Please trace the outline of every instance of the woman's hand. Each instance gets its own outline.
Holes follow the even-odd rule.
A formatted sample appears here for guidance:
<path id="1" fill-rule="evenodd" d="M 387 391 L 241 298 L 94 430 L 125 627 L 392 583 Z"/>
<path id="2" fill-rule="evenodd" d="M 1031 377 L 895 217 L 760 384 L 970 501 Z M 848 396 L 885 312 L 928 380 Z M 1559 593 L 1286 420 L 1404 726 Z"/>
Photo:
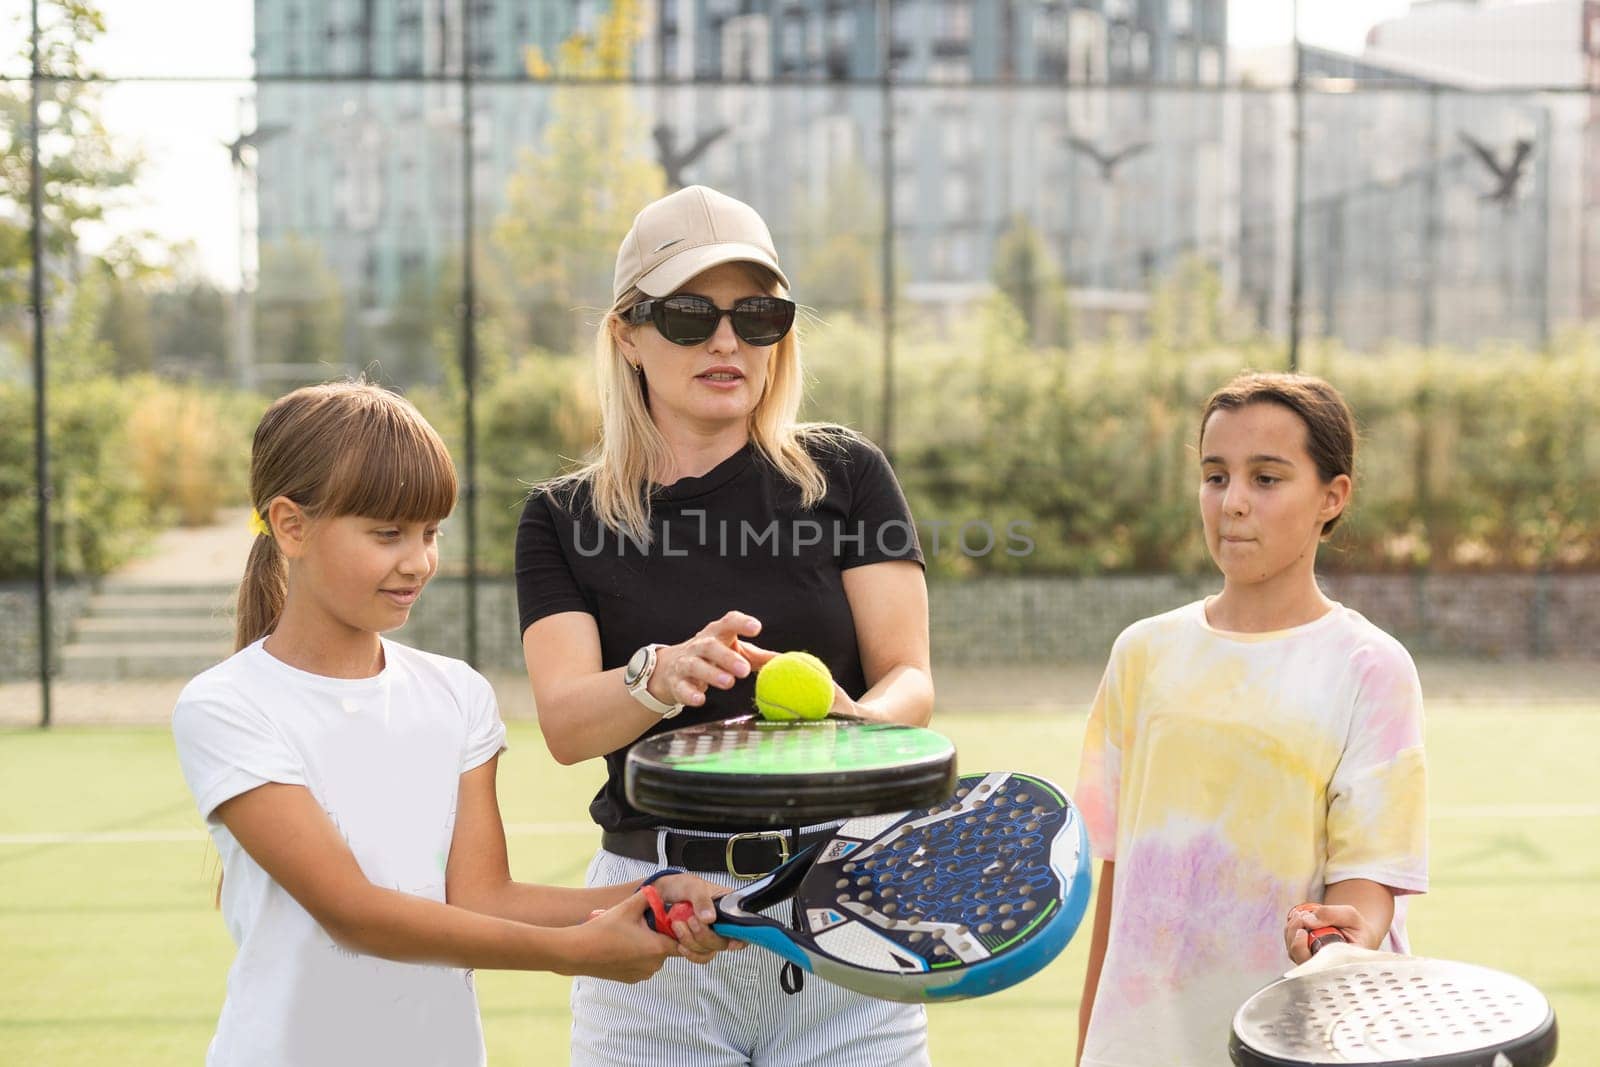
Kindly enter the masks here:
<path id="1" fill-rule="evenodd" d="M 653 884 L 669 907 L 675 903 L 687 902 L 693 906 L 694 916 L 685 921 L 677 921 L 672 924 L 672 934 L 677 937 L 682 954 L 692 962 L 703 964 L 718 952 L 744 948 L 745 942 L 723 938 L 710 927 L 716 916 L 713 900 L 727 893 L 730 889 L 685 873 L 660 878 Z"/>
<path id="2" fill-rule="evenodd" d="M 731 689 L 737 680 L 748 676 L 753 670 L 751 662 L 738 651 L 741 637 L 755 636 L 761 629 L 761 622 L 752 616 L 736 611 L 730 611 L 681 644 L 661 647 L 657 652 L 657 665 L 648 687 L 650 694 L 664 703 L 679 703 L 689 706 L 703 705 L 707 688 Z"/>
<path id="3" fill-rule="evenodd" d="M 848 718 L 866 719 L 883 718 L 857 702 L 836 681 L 833 683 L 834 697 L 829 710 L 829 715 Z M 779 653 L 754 645 L 748 641 L 740 640 L 737 646 L 738 651 L 748 662 L 753 671 L 758 671 Z"/>

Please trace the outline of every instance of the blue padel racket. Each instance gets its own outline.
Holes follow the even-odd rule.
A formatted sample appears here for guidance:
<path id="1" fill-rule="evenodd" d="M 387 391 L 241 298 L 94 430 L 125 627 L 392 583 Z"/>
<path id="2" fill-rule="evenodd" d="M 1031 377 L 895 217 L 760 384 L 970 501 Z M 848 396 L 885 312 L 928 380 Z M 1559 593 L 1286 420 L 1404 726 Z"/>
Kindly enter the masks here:
<path id="1" fill-rule="evenodd" d="M 754 943 L 837 985 L 874 997 L 903 1002 L 937 1002 L 990 994 L 1029 978 L 1057 956 L 1079 927 L 1090 897 L 1089 852 L 1082 820 L 1066 794 L 1047 780 L 1018 772 L 961 776 L 954 797 L 935 806 L 847 821 L 829 842 L 813 845 L 773 872 L 718 899 L 716 929 L 721 935 Z M 798 929 L 759 913 L 792 896 Z"/>

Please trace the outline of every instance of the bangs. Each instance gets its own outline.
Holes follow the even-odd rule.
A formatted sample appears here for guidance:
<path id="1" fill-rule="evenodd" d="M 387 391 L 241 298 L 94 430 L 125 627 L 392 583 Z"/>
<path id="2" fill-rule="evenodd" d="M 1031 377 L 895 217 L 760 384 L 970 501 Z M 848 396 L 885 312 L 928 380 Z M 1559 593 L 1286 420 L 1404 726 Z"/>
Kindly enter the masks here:
<path id="1" fill-rule="evenodd" d="M 376 403 L 350 415 L 329 472 L 325 498 L 317 510 L 327 517 L 353 515 L 388 521 L 441 521 L 449 515 L 456 504 L 458 485 L 455 468 L 443 441 L 408 402 L 393 396 L 385 403 Z"/>

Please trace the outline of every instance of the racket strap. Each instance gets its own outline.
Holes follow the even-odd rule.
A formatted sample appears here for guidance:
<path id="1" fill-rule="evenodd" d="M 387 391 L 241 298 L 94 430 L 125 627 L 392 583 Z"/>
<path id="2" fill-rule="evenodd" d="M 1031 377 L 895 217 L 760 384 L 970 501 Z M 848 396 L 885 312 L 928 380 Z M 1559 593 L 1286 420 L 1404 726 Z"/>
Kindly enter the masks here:
<path id="1" fill-rule="evenodd" d="M 801 992 L 804 987 L 804 974 L 801 968 L 792 961 L 786 961 L 780 970 L 780 985 L 786 995 L 792 996 Z M 800 826 L 790 826 L 790 855 L 797 855 L 801 848 L 802 836 Z M 791 927 L 797 931 L 803 930 L 803 921 L 800 907 L 791 898 Z"/>

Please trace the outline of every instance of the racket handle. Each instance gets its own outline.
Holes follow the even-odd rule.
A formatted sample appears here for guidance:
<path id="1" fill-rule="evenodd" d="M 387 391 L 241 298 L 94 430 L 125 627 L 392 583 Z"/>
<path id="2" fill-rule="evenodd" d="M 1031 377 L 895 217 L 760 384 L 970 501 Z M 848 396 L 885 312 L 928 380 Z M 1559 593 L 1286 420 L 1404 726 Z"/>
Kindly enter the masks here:
<path id="1" fill-rule="evenodd" d="M 672 923 L 679 921 L 687 921 L 694 916 L 694 907 L 689 901 L 680 901 L 668 908 L 657 890 L 651 885 L 645 885 L 641 890 L 645 897 L 648 907 L 644 917 L 651 929 L 670 936 L 672 932 Z"/>
<path id="2" fill-rule="evenodd" d="M 1338 928 L 1329 926 L 1316 928 L 1308 932 L 1308 944 L 1309 952 L 1313 955 L 1324 946 L 1337 942 L 1344 942 L 1348 940 Z"/>

